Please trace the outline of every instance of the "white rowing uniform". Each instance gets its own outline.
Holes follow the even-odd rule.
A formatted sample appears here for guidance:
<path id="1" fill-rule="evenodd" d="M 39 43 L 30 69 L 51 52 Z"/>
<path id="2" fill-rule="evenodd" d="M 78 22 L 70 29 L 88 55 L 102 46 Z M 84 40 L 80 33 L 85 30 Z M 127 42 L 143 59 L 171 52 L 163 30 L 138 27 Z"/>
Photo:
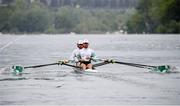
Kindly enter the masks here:
<path id="1" fill-rule="evenodd" d="M 89 48 L 84 48 L 80 50 L 79 49 L 78 59 L 83 59 L 85 61 L 89 61 L 89 63 L 92 59 L 94 61 L 98 60 L 94 51 L 95 50 L 93 50 Z"/>
<path id="2" fill-rule="evenodd" d="M 79 60 L 78 56 L 79 52 L 81 49 L 77 48 L 78 49 L 75 49 L 72 53 L 69 61 L 73 63 L 73 62 L 77 63 Z"/>

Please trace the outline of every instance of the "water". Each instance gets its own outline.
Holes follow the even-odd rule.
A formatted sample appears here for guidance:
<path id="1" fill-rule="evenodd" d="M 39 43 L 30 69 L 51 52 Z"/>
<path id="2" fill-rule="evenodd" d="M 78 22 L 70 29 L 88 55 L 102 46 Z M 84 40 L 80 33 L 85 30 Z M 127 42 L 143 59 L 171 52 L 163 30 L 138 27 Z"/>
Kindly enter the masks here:
<path id="1" fill-rule="evenodd" d="M 4 35 L 0 37 L 0 105 L 62 105 L 60 104 L 69 105 L 127 105 L 125 104 L 134 105 L 153 105 L 151 104 L 160 105 L 164 104 L 167 105 L 180 105 L 180 74 L 178 68 L 176 72 L 164 74 L 150 72 L 148 69 L 144 69 L 116 64 L 111 64 L 103 66 L 97 68 L 98 73 L 84 74 L 76 74 L 70 67 L 64 66 L 51 66 L 33 69 L 26 69 L 21 75 L 17 75 L 10 73 L 8 68 L 14 65 L 20 65 L 25 66 L 50 63 L 54 63 L 60 60 L 69 58 L 72 51 L 76 47 L 75 43 L 80 39 L 87 38 L 90 42 L 90 47 L 96 51 L 99 58 L 110 58 L 117 59 L 120 61 L 153 65 L 162 65 L 166 64 L 178 67 L 180 67 L 180 35 L 98 35 L 100 36 L 92 35 L 87 36 L 81 35 L 73 35 L 49 36 L 45 35 L 37 36 L 22 35 L 20 36 Z"/>

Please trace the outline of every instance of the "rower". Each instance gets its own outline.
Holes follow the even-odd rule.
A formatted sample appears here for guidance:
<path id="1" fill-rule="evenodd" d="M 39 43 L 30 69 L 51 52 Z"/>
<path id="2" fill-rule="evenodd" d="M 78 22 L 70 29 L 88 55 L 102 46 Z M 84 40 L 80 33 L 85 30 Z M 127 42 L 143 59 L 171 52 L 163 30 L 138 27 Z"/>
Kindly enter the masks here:
<path id="1" fill-rule="evenodd" d="M 86 38 L 83 42 L 83 46 L 84 48 L 79 51 L 79 53 L 78 57 L 80 60 L 80 66 L 81 66 L 83 70 L 89 69 L 93 69 L 92 68 L 91 60 L 96 61 L 97 60 L 94 50 L 90 49 L 89 46 L 89 42 Z"/>
<path id="2" fill-rule="evenodd" d="M 78 55 L 80 50 L 83 49 L 83 40 L 79 40 L 77 43 L 77 49 L 73 50 L 73 51 L 70 57 L 70 60 L 64 60 L 64 63 L 69 63 L 67 62 L 76 63 L 76 65 L 78 65 L 79 59 L 78 60 Z"/>

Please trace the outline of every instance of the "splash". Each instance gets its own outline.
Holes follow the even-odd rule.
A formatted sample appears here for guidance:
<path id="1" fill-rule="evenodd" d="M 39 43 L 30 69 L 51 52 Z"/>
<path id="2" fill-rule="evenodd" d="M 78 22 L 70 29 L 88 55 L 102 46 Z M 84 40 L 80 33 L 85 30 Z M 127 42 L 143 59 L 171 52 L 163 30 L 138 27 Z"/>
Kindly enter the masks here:
<path id="1" fill-rule="evenodd" d="M 11 68 L 7 67 L 2 68 L 0 70 L 0 74 L 7 74 L 11 73 Z"/>
<path id="2" fill-rule="evenodd" d="M 20 73 L 25 69 L 21 66 L 13 66 L 12 68 L 15 73 Z"/>
<path id="3" fill-rule="evenodd" d="M 151 68 L 150 68 L 152 72 L 165 73 L 173 73 L 178 72 L 178 68 L 176 66 L 166 65 L 162 65 L 164 66 L 159 66 Z"/>
<path id="4" fill-rule="evenodd" d="M 9 74 L 18 75 L 22 75 L 23 67 L 19 66 L 21 67 L 15 66 L 17 67 L 5 67 L 0 69 L 0 74 L 3 75 Z"/>

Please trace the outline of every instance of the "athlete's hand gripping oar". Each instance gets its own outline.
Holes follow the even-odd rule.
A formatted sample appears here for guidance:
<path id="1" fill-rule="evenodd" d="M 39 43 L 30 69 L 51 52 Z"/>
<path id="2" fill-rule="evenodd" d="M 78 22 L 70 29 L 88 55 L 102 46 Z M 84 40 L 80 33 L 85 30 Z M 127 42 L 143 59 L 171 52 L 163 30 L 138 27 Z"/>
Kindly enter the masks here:
<path id="1" fill-rule="evenodd" d="M 22 67 L 24 66 L 14 66 L 12 67 L 13 71 L 17 73 L 22 72 L 25 70 L 23 69 L 34 68 L 43 67 L 47 66 L 56 65 L 64 65 L 77 68 L 81 68 L 80 67 L 69 64 L 68 64 L 63 61 L 59 61 L 59 62 L 47 64 L 38 65 L 30 66 Z"/>
<path id="2" fill-rule="evenodd" d="M 108 60 L 109 63 L 114 63 L 126 65 L 133 66 L 133 67 L 146 68 L 156 72 L 163 72 L 161 73 L 169 72 L 171 70 L 171 66 L 169 65 L 153 66 L 151 65 L 147 65 L 132 63 L 123 62 L 112 60 Z"/>

